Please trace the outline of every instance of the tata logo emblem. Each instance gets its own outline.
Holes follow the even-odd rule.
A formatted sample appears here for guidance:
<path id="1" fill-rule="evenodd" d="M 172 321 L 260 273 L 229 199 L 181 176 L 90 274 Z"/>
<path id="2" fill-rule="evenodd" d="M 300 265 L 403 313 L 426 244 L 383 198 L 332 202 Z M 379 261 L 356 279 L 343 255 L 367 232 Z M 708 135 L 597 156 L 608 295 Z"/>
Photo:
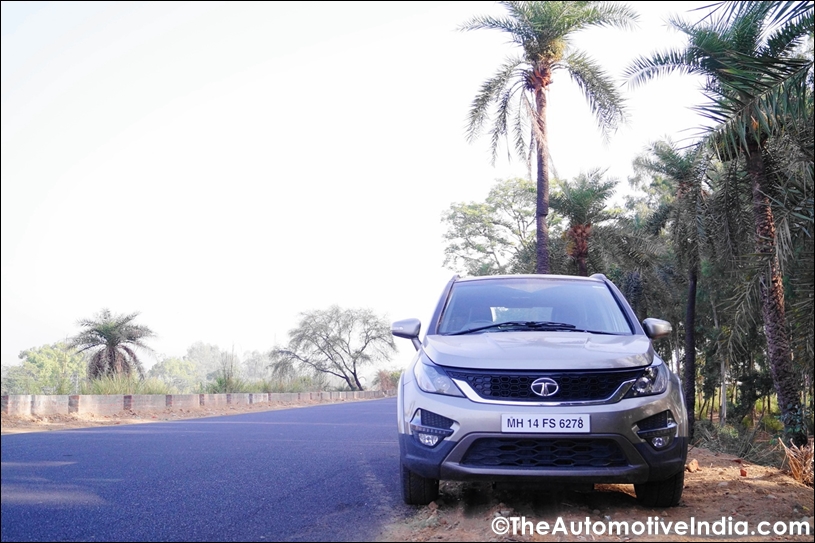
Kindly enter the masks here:
<path id="1" fill-rule="evenodd" d="M 551 378 L 544 377 L 535 380 L 531 385 L 532 392 L 537 395 L 543 397 L 548 397 L 552 396 L 558 392 L 559 388 L 558 384 Z"/>

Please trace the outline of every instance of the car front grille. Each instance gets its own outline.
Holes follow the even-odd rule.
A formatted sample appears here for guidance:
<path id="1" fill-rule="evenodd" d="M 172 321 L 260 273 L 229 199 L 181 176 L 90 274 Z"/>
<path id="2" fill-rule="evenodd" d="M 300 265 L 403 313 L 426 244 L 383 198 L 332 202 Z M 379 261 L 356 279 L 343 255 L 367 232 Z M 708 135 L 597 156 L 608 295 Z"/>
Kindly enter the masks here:
<path id="1" fill-rule="evenodd" d="M 620 386 L 623 382 L 636 379 L 643 373 L 642 368 L 632 370 L 624 370 L 565 372 L 530 371 L 526 372 L 478 371 L 469 370 L 465 371 L 447 370 L 451 378 L 467 382 L 481 398 L 495 400 L 505 400 L 523 402 L 540 402 L 544 401 L 563 402 L 598 401 L 608 399 Z M 532 392 L 531 384 L 542 376 L 556 381 L 559 390 L 553 395 L 546 397 L 539 396 Z"/>
<path id="2" fill-rule="evenodd" d="M 421 424 L 425 426 L 446 429 L 451 429 L 455 421 L 446 417 L 424 409 L 421 409 Z"/>
<path id="3" fill-rule="evenodd" d="M 620 447 L 615 441 L 606 439 L 564 439 L 542 438 L 479 438 L 473 442 L 462 459 L 461 464 L 478 467 L 535 468 L 615 467 L 627 465 L 627 460 Z"/>
<path id="4" fill-rule="evenodd" d="M 665 411 L 636 422 L 640 430 L 648 430 L 659 429 L 668 427 L 668 417 L 669 411 Z"/>

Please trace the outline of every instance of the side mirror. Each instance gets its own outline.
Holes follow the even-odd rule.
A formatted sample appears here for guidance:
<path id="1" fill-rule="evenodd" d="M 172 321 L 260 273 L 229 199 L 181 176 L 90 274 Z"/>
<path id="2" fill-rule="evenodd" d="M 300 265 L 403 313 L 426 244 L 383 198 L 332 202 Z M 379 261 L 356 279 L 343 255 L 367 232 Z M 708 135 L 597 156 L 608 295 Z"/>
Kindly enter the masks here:
<path id="1" fill-rule="evenodd" d="M 642 323 L 644 329 L 647 336 L 653 340 L 665 337 L 671 334 L 672 330 L 672 326 L 670 322 L 664 320 L 652 318 L 646 318 Z"/>
<path id="2" fill-rule="evenodd" d="M 421 323 L 419 319 L 413 318 L 393 322 L 391 326 L 391 331 L 394 336 L 403 338 L 410 339 L 417 351 L 421 348 L 421 343 L 418 338 L 421 327 Z"/>

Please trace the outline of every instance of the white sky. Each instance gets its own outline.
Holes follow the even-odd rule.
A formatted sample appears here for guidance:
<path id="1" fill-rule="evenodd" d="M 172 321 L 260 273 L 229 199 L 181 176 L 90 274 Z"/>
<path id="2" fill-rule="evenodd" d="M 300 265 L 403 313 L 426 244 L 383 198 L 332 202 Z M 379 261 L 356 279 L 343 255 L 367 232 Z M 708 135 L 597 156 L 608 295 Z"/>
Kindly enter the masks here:
<path id="1" fill-rule="evenodd" d="M 2 2 L 2 364 L 15 364 L 20 350 L 63 340 L 79 331 L 76 322 L 106 307 L 117 313 L 141 312 L 137 321 L 159 334 L 152 343 L 159 356 L 180 356 L 197 340 L 242 353 L 284 343 L 300 312 L 331 306 L 369 307 L 391 320 L 417 316 L 425 322 L 452 271 L 443 268 L 442 212 L 454 202 L 482 200 L 497 179 L 527 174 L 523 161 L 490 163 L 487 137 L 468 145 L 464 133 L 467 111 L 480 86 L 514 50 L 502 33 L 487 31 L 458 32 L 455 28 L 475 15 L 504 13 L 494 2 L 138 2 Z M 582 95 L 565 72 L 556 73 L 549 100 L 550 149 L 558 176 L 568 179 L 591 167 L 610 167 L 609 174 L 626 180 L 633 159 L 649 142 L 668 135 L 679 141 L 700 122 L 688 108 L 701 100 L 696 80 L 676 76 L 629 91 L 631 122 L 605 147 Z M 681 44 L 681 37 L 663 24 L 669 14 L 682 13 L 708 2 L 634 2 L 642 20 L 638 31 L 593 29 L 574 39 L 616 78 L 635 56 Z M 403 366 L 413 351 L 409 341 L 396 339 L 401 352 L 390 366 Z"/>

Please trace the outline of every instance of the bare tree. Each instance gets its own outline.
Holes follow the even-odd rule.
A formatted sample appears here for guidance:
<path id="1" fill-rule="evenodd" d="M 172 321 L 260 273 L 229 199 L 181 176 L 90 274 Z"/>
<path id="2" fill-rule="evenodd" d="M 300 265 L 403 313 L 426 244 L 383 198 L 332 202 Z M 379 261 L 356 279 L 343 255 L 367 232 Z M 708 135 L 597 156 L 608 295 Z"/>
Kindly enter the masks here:
<path id="1" fill-rule="evenodd" d="M 345 381 L 351 390 L 363 390 L 359 372 L 362 367 L 382 361 L 388 361 L 396 349 L 393 340 L 388 320 L 376 315 L 369 309 L 344 309 L 334 305 L 325 310 L 317 310 L 301 313 L 301 318 L 298 326 L 289 331 L 289 344 L 285 347 L 273 349 L 271 353 L 274 367 L 301 366 L 317 374 L 327 374 L 335 376 Z"/>

